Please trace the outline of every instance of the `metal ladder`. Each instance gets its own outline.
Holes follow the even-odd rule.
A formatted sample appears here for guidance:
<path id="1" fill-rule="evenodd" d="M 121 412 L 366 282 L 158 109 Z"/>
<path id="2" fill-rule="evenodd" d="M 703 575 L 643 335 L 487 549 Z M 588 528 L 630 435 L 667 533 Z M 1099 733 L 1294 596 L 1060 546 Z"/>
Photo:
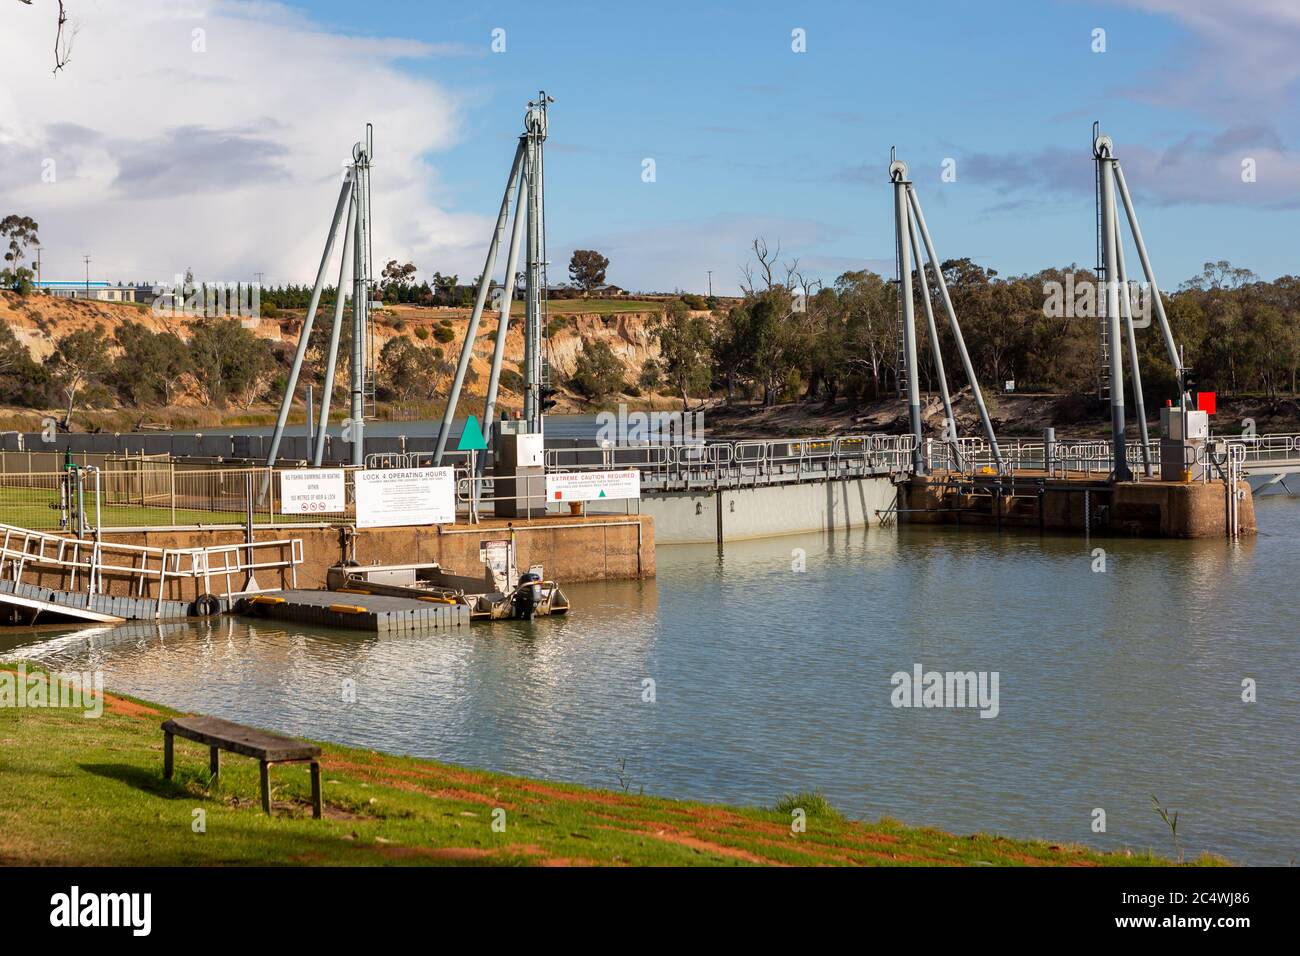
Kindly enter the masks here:
<path id="1" fill-rule="evenodd" d="M 365 269 L 367 302 L 369 302 L 377 285 L 375 281 L 371 229 L 370 160 L 373 154 L 373 142 L 371 126 L 367 125 L 366 162 L 358 166 L 357 195 L 361 242 L 356 254 Z M 375 342 L 373 308 L 368 308 L 366 318 L 364 359 L 365 363 L 362 379 L 362 399 L 363 419 L 375 419 L 377 412 L 377 384 L 376 380 L 377 354 Z"/>
<path id="2" fill-rule="evenodd" d="M 901 398 L 907 394 L 907 360 L 905 344 L 906 340 L 904 325 L 904 314 L 902 298 L 902 249 L 896 234 L 895 238 L 896 292 L 896 321 L 895 325 L 897 353 L 896 375 L 897 393 Z"/>
<path id="3" fill-rule="evenodd" d="M 1099 363 L 1097 375 L 1098 397 L 1102 402 L 1109 401 L 1111 389 L 1110 374 L 1110 348 L 1107 306 L 1107 297 L 1104 292 L 1107 277 L 1105 263 L 1101 189 L 1102 162 L 1096 161 L 1095 166 L 1096 255 L 1096 268 L 1097 284 L 1095 288 L 1095 297 L 1099 339 Z"/>

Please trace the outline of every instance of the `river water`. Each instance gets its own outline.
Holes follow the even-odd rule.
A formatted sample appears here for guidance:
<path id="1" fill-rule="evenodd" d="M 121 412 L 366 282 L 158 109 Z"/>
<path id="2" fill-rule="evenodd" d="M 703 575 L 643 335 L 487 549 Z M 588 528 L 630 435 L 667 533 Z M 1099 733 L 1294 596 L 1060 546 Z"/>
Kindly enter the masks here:
<path id="1" fill-rule="evenodd" d="M 818 790 L 847 815 L 1092 845 L 1175 851 L 1151 797 L 1179 814 L 1178 837 L 1188 855 L 1207 850 L 1247 864 L 1289 864 L 1300 855 L 1300 658 L 1295 593 L 1300 577 L 1300 500 L 1257 498 L 1260 536 L 1239 543 L 1070 538 L 949 529 L 875 529 L 732 544 L 721 559 L 713 547 L 661 547 L 656 580 L 570 585 L 575 611 L 569 618 L 477 626 L 453 636 L 383 637 L 243 621 L 54 632 L 0 631 L 0 655 L 32 657 L 62 669 L 103 669 L 109 687 L 175 706 L 298 734 L 502 771 L 675 797 L 771 806 L 787 791 Z M 998 672 L 998 716 L 984 719 L 975 708 L 894 708 L 892 674 L 923 670 Z M 1241 700 L 1246 679 L 1257 682 L 1257 702 Z M 355 702 L 344 700 L 344 681 L 355 681 Z M 1097 808 L 1105 811 L 1105 832 L 1094 832 Z M 1098 546 L 1105 550 L 1105 572 L 1096 572 Z"/>

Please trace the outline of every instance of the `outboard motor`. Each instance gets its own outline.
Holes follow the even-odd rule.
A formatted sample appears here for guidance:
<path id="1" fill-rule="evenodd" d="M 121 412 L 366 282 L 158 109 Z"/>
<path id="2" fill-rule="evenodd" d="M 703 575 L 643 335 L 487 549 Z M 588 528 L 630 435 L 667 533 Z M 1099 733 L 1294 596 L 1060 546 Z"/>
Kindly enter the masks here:
<path id="1" fill-rule="evenodd" d="M 534 618 L 537 605 L 541 602 L 541 589 L 540 578 L 536 573 L 529 572 L 520 576 L 519 585 L 513 594 L 512 603 L 513 616 L 517 619 L 530 620 Z"/>

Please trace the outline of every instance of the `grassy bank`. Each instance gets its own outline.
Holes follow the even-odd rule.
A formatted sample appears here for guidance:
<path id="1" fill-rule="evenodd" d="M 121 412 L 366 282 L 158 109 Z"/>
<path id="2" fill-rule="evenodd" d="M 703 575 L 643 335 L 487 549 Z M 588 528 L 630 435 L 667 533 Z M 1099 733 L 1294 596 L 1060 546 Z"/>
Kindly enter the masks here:
<path id="1" fill-rule="evenodd" d="M 206 748 L 176 739 L 176 778 L 163 782 L 161 721 L 176 713 L 160 705 L 108 694 L 102 718 L 87 719 L 80 710 L 0 707 L 0 864 L 129 865 L 231 864 L 714 865 L 1167 865 L 1170 861 L 1145 853 L 1101 854 L 1079 847 L 912 828 L 887 820 L 869 824 L 845 820 L 815 795 L 787 798 L 771 811 L 709 805 L 536 781 L 324 744 L 325 820 L 310 819 L 308 770 L 294 765 L 271 768 L 275 818 L 260 812 L 256 762 L 224 753 L 220 788 L 210 792 Z M 807 832 L 791 833 L 793 807 L 806 809 Z M 493 832 L 495 809 L 504 809 L 505 831 Z M 195 811 L 203 811 L 206 833 L 194 833 Z"/>

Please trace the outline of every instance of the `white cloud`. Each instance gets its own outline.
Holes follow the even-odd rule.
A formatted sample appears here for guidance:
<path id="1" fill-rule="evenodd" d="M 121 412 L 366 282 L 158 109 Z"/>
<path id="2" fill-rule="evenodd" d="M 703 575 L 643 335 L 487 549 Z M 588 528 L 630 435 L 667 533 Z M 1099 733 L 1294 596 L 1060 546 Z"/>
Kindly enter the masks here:
<path id="1" fill-rule="evenodd" d="M 446 212 L 428 156 L 455 143 L 460 125 L 455 95 L 400 68 L 403 60 L 464 52 L 400 39 L 357 37 L 331 33 L 278 3 L 227 0 L 77 0 L 69 9 L 77 33 L 69 67 L 51 76 L 54 18 L 48 10 L 9 3 L 0 12 L 0 65 L 0 211 L 30 214 L 41 224 L 46 278 L 82 275 L 81 253 L 92 253 L 92 274 L 120 280 L 163 280 L 191 266 L 202 279 L 246 280 L 261 270 L 271 282 L 313 278 L 345 161 L 368 121 L 375 123 L 374 210 L 376 257 L 410 258 L 423 267 L 474 273 L 491 226 L 487 217 Z M 56 182 L 42 182 L 43 163 L 53 160 Z"/>
<path id="2" fill-rule="evenodd" d="M 1276 132 L 1268 126 L 1232 127 L 1216 134 L 1190 133 L 1162 148 L 1153 148 L 1116 137 L 1116 153 L 1125 171 L 1125 178 L 1139 202 L 1163 205 L 1197 204 L 1290 209 L 1300 203 L 1300 155 L 1284 146 Z M 963 163 L 969 181 L 988 186 L 1003 194 L 1033 192 L 1053 197 L 1093 195 L 1095 188 L 1095 165 L 1087 149 L 1070 150 L 1054 147 L 1034 153 L 1000 154 L 972 154 Z M 1019 200 L 1000 204 L 992 210 L 1034 212 L 1041 204 L 1041 200 Z M 1250 161 L 1254 179 L 1243 180 L 1243 163 Z"/>
<path id="3" fill-rule="evenodd" d="M 1179 51 L 1171 64 L 1158 71 L 1143 87 L 1126 91 L 1135 98 L 1159 105 L 1193 109 L 1227 123 L 1276 122 L 1278 110 L 1294 109 L 1300 74 L 1300 57 L 1295 56 L 1300 40 L 1300 5 L 1293 0 L 1111 0 L 1123 5 L 1166 16 L 1185 26 L 1195 40 Z"/>

